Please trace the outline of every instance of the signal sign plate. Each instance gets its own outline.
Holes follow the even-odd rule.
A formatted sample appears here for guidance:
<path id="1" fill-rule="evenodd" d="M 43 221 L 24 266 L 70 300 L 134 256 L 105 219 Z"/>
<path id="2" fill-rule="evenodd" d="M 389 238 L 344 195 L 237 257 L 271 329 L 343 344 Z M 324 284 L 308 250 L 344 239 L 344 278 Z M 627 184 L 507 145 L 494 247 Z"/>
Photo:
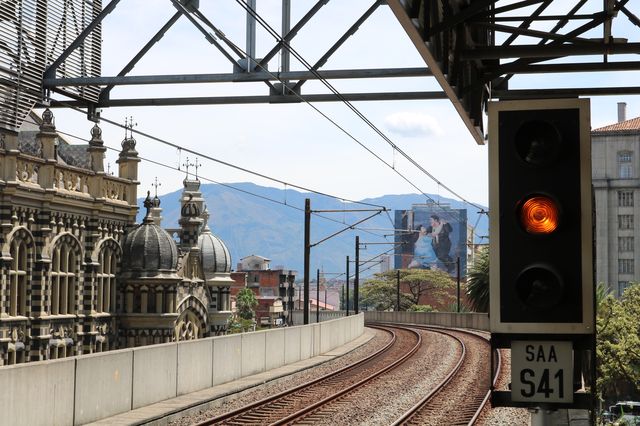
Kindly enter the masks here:
<path id="1" fill-rule="evenodd" d="M 513 401 L 528 402 L 573 403 L 573 351 L 572 342 L 568 341 L 512 341 L 511 348 L 511 396 Z"/>

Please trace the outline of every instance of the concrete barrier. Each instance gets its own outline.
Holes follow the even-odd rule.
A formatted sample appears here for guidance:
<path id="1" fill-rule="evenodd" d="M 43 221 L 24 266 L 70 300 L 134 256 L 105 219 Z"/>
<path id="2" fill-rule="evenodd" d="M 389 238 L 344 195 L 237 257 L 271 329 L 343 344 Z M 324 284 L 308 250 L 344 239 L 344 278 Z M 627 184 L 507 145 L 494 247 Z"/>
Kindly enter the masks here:
<path id="1" fill-rule="evenodd" d="M 181 395 L 203 389 L 212 386 L 213 354 L 213 347 L 209 338 L 182 342 L 178 343 L 177 376 L 177 395 Z"/>
<path id="2" fill-rule="evenodd" d="M 266 331 L 260 331 L 262 332 L 246 333 L 242 334 L 242 377 L 265 371 L 266 359 Z"/>
<path id="3" fill-rule="evenodd" d="M 132 408 L 134 409 L 159 401 L 177 396 L 177 373 L 178 343 L 169 343 L 137 348 L 133 353 L 133 399 Z"/>
<path id="4" fill-rule="evenodd" d="M 76 361 L 75 382 L 75 424 L 83 424 L 128 411 L 132 408 L 133 352 L 131 348 L 121 350 L 77 357 Z"/>
<path id="5" fill-rule="evenodd" d="M 279 367 L 285 364 L 285 329 L 276 329 L 265 334 L 265 369 L 268 370 Z"/>
<path id="6" fill-rule="evenodd" d="M 431 325 L 446 327 L 466 328 L 487 331 L 489 331 L 489 322 L 487 313 L 465 313 L 443 312 L 393 312 L 365 311 L 365 322 L 382 322 Z"/>
<path id="7" fill-rule="evenodd" d="M 288 327 L 284 329 L 284 337 L 285 341 L 284 345 L 285 349 L 285 364 L 289 364 L 298 361 L 302 359 L 301 353 L 302 339 L 301 341 L 302 327 Z"/>
<path id="8" fill-rule="evenodd" d="M 33 365 L 27 364 L 3 367 L 0 370 L 0 423 L 15 425 L 66 425 L 73 424 L 74 408 L 74 374 L 76 361 L 75 357 L 66 359 L 38 362 Z"/>
<path id="9" fill-rule="evenodd" d="M 210 339 L 213 346 L 213 376 L 212 383 L 214 386 L 218 384 L 224 383 L 238 379 L 242 377 L 242 335 L 238 334 L 235 335 L 223 336 Z"/>
<path id="10" fill-rule="evenodd" d="M 296 327 L 301 331 L 300 340 L 300 349 L 301 359 L 307 359 L 314 356 L 314 325 L 307 326 L 302 326 Z"/>
<path id="11" fill-rule="evenodd" d="M 331 350 L 361 335 L 364 328 L 364 316 L 360 314 L 315 324 L 249 333 L 112 351 L 58 360 L 36 362 L 0 368 L 0 424 L 10 419 L 8 424 L 51 425 L 82 424 L 95 421 L 179 395 L 227 382 L 283 365 L 312 357 Z"/>

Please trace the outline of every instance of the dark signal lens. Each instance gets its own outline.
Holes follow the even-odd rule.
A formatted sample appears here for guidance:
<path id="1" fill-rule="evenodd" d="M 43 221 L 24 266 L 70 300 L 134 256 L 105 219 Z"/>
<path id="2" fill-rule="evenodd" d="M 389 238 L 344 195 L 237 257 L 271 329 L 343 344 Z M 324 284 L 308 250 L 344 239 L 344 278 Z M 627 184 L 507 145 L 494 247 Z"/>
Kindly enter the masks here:
<path id="1" fill-rule="evenodd" d="M 520 222 L 524 230 L 532 234 L 549 234 L 555 231 L 559 225 L 560 213 L 557 203 L 551 198 L 543 196 L 534 196 L 525 200 L 520 207 Z"/>
<path id="2" fill-rule="evenodd" d="M 550 309 L 558 305 L 564 296 L 564 284 L 559 274 L 549 267 L 544 265 L 537 265 L 525 269 L 518 277 L 516 281 L 516 290 L 519 298 L 525 306 L 535 311 L 542 311 Z"/>
<path id="3" fill-rule="evenodd" d="M 535 120 L 526 122 L 518 129 L 515 139 L 517 153 L 525 162 L 534 166 L 545 167 L 554 163 L 558 158 L 562 150 L 563 140 L 556 126 L 546 121 Z"/>

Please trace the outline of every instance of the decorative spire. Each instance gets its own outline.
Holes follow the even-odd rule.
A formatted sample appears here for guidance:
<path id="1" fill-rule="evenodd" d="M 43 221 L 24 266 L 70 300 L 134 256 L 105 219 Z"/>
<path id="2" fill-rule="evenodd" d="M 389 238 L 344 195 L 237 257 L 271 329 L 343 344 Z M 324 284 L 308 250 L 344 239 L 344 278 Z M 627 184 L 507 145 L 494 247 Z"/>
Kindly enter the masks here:
<path id="1" fill-rule="evenodd" d="M 194 166 L 194 164 L 189 162 L 189 158 L 187 156 L 185 159 L 185 163 L 181 165 L 186 168 L 185 169 L 186 175 L 185 180 L 188 180 L 189 176 L 189 168 L 190 166 Z"/>
<path id="2" fill-rule="evenodd" d="M 199 161 L 198 157 L 196 157 L 195 164 L 194 163 L 195 171 L 195 179 L 198 180 L 198 168 L 202 166 L 202 165 Z"/>
<path id="3" fill-rule="evenodd" d="M 103 146 L 103 141 L 101 136 L 102 134 L 102 130 L 98 125 L 97 122 L 91 130 L 91 139 L 88 143 L 92 146 Z"/>
<path id="4" fill-rule="evenodd" d="M 155 189 L 155 193 L 153 201 L 153 207 L 157 208 L 158 207 L 160 206 L 160 200 L 158 197 L 158 187 L 161 186 L 161 183 L 159 182 L 157 177 L 154 178 L 154 182 L 152 185 Z"/>
<path id="5" fill-rule="evenodd" d="M 42 131 L 55 131 L 55 118 L 52 112 L 49 108 L 46 108 L 42 115 L 42 123 L 40 127 L 41 132 Z"/>
<path id="6" fill-rule="evenodd" d="M 153 203 L 150 196 L 150 191 L 147 191 L 147 196 L 143 204 L 147 211 L 146 215 L 143 221 L 143 223 L 151 223 L 155 220 L 151 217 L 151 208 L 153 207 Z"/>
<path id="7" fill-rule="evenodd" d="M 208 208 L 205 203 L 204 210 L 201 216 L 202 217 L 204 221 L 202 230 L 206 233 L 207 232 L 211 232 L 208 222 L 210 218 L 210 214 Z"/>
<path id="8" fill-rule="evenodd" d="M 125 137 L 122 143 L 122 153 L 135 152 L 136 141 L 133 137 L 133 130 L 132 132 L 133 127 L 137 125 L 137 123 L 134 123 L 132 117 L 128 118 L 125 118 Z"/>

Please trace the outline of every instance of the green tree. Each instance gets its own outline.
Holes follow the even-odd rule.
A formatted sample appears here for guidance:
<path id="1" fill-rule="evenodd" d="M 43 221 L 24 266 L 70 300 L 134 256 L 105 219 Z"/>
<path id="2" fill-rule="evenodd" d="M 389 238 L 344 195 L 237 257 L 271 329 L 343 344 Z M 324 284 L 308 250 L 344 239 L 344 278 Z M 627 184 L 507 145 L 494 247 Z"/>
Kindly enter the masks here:
<path id="1" fill-rule="evenodd" d="M 477 312 L 488 312 L 489 308 L 489 251 L 488 249 L 484 249 L 479 252 L 473 265 L 469 270 L 467 276 L 467 295 L 471 305 L 471 308 Z"/>
<path id="2" fill-rule="evenodd" d="M 397 298 L 397 283 L 395 271 L 390 271 L 386 273 L 376 273 L 373 278 L 368 279 L 364 282 L 360 293 L 360 297 L 363 304 L 372 307 L 376 310 L 396 310 Z M 400 293 L 400 310 L 406 310 L 413 304 L 406 294 Z"/>
<path id="3" fill-rule="evenodd" d="M 446 272 L 438 270 L 411 269 L 407 270 L 401 270 L 401 282 L 406 283 L 409 288 L 409 294 L 412 304 L 418 305 L 421 297 L 428 294 L 437 302 L 443 302 L 449 295 L 446 290 L 455 287 L 455 282 Z"/>
<path id="4" fill-rule="evenodd" d="M 437 301 L 441 301 L 447 296 L 446 289 L 453 287 L 455 283 L 447 273 L 439 270 L 407 269 L 399 270 L 401 284 L 409 289 L 408 293 L 401 293 L 400 310 L 408 310 L 414 305 L 418 305 L 420 298 L 428 293 Z M 391 270 L 386 272 L 374 274 L 374 278 L 364 281 L 361 291 L 361 298 L 362 302 L 379 310 L 395 309 L 397 301 L 397 270 Z"/>
<path id="5" fill-rule="evenodd" d="M 640 284 L 631 284 L 619 299 L 609 295 L 604 298 L 598 307 L 597 326 L 597 355 L 598 363 L 597 386 L 598 392 L 605 400 L 610 401 L 633 398 L 637 399 L 640 395 Z"/>
<path id="6" fill-rule="evenodd" d="M 254 309 L 259 304 L 252 290 L 248 288 L 242 288 L 238 293 L 236 297 L 236 302 L 237 312 L 240 317 L 244 319 L 248 320 L 252 319 L 255 315 Z"/>

